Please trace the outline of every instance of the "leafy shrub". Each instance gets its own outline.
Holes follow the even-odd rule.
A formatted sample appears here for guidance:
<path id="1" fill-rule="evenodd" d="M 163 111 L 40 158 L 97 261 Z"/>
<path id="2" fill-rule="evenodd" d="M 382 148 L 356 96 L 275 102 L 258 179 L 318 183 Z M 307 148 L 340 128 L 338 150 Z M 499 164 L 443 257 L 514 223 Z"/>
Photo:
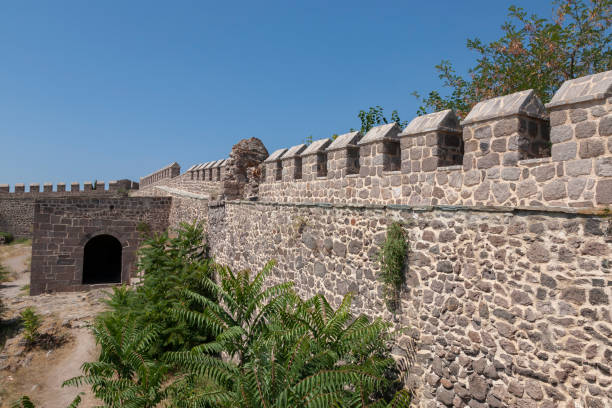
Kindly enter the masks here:
<path id="1" fill-rule="evenodd" d="M 182 224 L 177 233 L 177 238 L 169 238 L 167 233 L 152 237 L 145 241 L 140 251 L 139 269 L 143 277 L 143 283 L 134 290 L 125 287 L 115 288 L 108 302 L 111 312 L 101 316 L 102 320 L 110 315 L 132 315 L 140 325 L 154 324 L 159 330 L 158 340 L 151 346 L 150 355 L 160 356 L 164 351 L 188 349 L 201 342 L 209 339 L 210 333 L 208 329 L 195 327 L 179 317 L 168 312 L 179 305 L 189 308 L 189 301 L 185 299 L 182 294 L 186 289 L 204 296 L 210 296 L 208 290 L 202 286 L 201 281 L 212 273 L 207 253 L 202 226 Z"/>
<path id="2" fill-rule="evenodd" d="M 179 310 L 175 312 L 197 325 L 211 328 L 217 336 L 214 341 L 202 344 L 189 351 L 168 353 L 166 358 L 191 374 L 183 380 L 183 387 L 188 389 L 179 405 L 186 406 L 245 407 L 366 406 L 408 406 L 411 397 L 407 391 L 402 391 L 394 361 L 390 355 L 391 325 L 379 319 L 370 322 L 364 315 L 354 316 L 350 313 L 351 296 L 347 295 L 338 309 L 334 310 L 322 295 L 317 295 L 303 302 L 295 293 L 290 282 L 263 289 L 264 281 L 274 264 L 270 263 L 251 279 L 249 271 L 234 272 L 226 267 L 219 267 L 220 285 L 208 280 L 207 285 L 222 300 L 221 304 L 187 291 L 186 296 L 202 305 L 201 311 Z M 228 357 L 220 360 L 220 354 Z"/>
<path id="3" fill-rule="evenodd" d="M 23 322 L 24 332 L 24 338 L 27 344 L 30 346 L 34 345 L 40 334 L 38 330 L 40 326 L 41 322 L 40 316 L 38 315 L 32 307 L 28 307 L 21 312 L 21 317 Z"/>
<path id="4" fill-rule="evenodd" d="M 9 273 L 8 269 L 6 268 L 1 264 L 0 265 L 0 283 L 4 282 L 8 279 L 10 274 Z M 5 311 L 5 307 L 1 298 L 0 299 L 0 319 L 1 319 Z"/>
<path id="5" fill-rule="evenodd" d="M 379 279 L 384 285 L 385 302 L 389 311 L 393 312 L 397 310 L 399 306 L 399 295 L 402 285 L 405 281 L 404 266 L 409 246 L 406 240 L 406 233 L 401 223 L 397 222 L 393 222 L 388 226 L 386 239 L 381 248 L 379 255 L 379 260 L 381 264 L 381 269 L 378 275 Z"/>
<path id="6" fill-rule="evenodd" d="M 402 389 L 400 372 L 390 354 L 391 345 L 394 335 L 389 324 L 380 319 L 370 320 L 363 315 L 355 316 L 351 313 L 351 296 L 347 295 L 336 310 L 320 294 L 304 301 L 294 291 L 291 282 L 268 286 L 265 280 L 274 266 L 272 261 L 254 276 L 249 270 L 234 272 L 229 268 L 214 264 L 207 257 L 200 226 L 183 226 L 174 240 L 165 234 L 149 239 L 142 249 L 139 267 L 143 274 L 143 284 L 134 290 L 124 287 L 116 288 L 108 301 L 111 310 L 97 319 L 93 329 L 96 340 L 101 349 L 99 361 L 82 365 L 83 375 L 66 381 L 65 385 L 89 384 L 97 397 L 109 407 L 151 407 L 165 405 L 179 407 L 304 407 L 308 406 L 377 407 L 408 407 L 411 393 Z"/>
<path id="7" fill-rule="evenodd" d="M 10 243 L 14 240 L 14 236 L 10 233 L 8 232 L 4 232 L 0 231 L 0 237 L 3 238 L 4 238 L 4 243 L 6 244 Z"/>
<path id="8" fill-rule="evenodd" d="M 104 402 L 106 408 L 134 407 L 151 408 L 156 406 L 167 399 L 170 389 L 165 383 L 167 382 L 168 366 L 149 357 L 149 351 L 152 345 L 159 341 L 159 331 L 154 325 L 140 326 L 133 315 L 124 316 L 112 315 L 104 319 L 98 319 L 93 328 L 93 333 L 101 349 L 101 353 L 98 361 L 84 363 L 82 367 L 84 374 L 65 381 L 62 386 L 80 386 L 84 384 L 90 385 L 95 396 Z"/>
<path id="9" fill-rule="evenodd" d="M 29 397 L 24 395 L 16 401 L 11 405 L 11 408 L 35 408 L 35 406 L 32 402 Z"/>

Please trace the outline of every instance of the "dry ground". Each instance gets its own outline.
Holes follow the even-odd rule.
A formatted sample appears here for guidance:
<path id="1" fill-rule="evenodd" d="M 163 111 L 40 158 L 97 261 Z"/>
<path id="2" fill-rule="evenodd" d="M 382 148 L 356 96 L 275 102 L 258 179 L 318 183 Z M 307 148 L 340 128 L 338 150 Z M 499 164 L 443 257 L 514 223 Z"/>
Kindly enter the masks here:
<path id="1" fill-rule="evenodd" d="M 31 249 L 28 243 L 5 246 L 0 245 L 0 262 L 11 271 L 11 280 L 0 284 L 0 295 L 6 308 L 0 328 L 0 408 L 10 407 L 12 402 L 23 395 L 28 395 L 36 404 L 37 408 L 65 408 L 80 391 L 86 392 L 81 407 L 91 407 L 98 405 L 87 389 L 78 389 L 73 387 L 61 388 L 63 380 L 80 375 L 80 367 L 83 362 L 96 360 L 98 351 L 94 339 L 87 327 L 98 313 L 104 309 L 104 291 L 96 290 L 85 293 L 61 293 L 49 295 L 31 296 L 22 288 L 29 284 Z M 67 341 L 60 347 L 50 351 L 39 349 L 25 350 L 19 317 L 19 312 L 31 305 L 42 317 L 43 321 L 40 332 L 53 333 L 57 336 L 63 336 Z"/>

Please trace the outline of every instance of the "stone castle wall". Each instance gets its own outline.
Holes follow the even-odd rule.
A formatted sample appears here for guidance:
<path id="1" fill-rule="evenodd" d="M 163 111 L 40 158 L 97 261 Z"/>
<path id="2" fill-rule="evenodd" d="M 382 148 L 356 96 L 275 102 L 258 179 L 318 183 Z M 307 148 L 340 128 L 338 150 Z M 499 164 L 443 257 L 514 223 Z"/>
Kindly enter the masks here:
<path id="1" fill-rule="evenodd" d="M 129 279 L 137 247 L 136 224 L 146 220 L 156 231 L 185 222 L 204 221 L 211 252 L 216 260 L 232 267 L 258 269 L 272 258 L 277 259 L 273 282 L 293 281 L 302 296 L 324 293 L 336 306 L 345 293 L 354 293 L 356 311 L 385 318 L 410 329 L 394 351 L 399 354 L 413 341 L 418 353 L 410 381 L 419 407 L 605 407 L 612 398 L 612 318 L 610 314 L 612 253 L 612 71 L 565 82 L 546 107 L 530 90 L 479 102 L 462 122 L 449 110 L 415 118 L 404 130 L 394 123 L 374 127 L 364 135 L 356 132 L 278 150 L 269 155 L 262 142 L 254 138 L 237 143 L 228 158 L 193 166 L 183 173 L 176 162 L 140 179 L 140 190 L 130 192 L 131 197 L 45 198 L 44 194 L 68 196 L 64 190 L 25 193 L 21 186 L 13 193 L 0 185 L 0 228 L 8 213 L 14 228 L 36 210 L 34 225 L 32 291 L 81 289 L 79 270 L 84 242 L 96 233 L 117 236 L 129 253 L 122 278 Z M 390 221 L 400 221 L 408 232 L 410 247 L 399 314 L 388 312 L 376 274 L 379 269 L 378 252 Z"/>
<path id="2" fill-rule="evenodd" d="M 292 281 L 300 295 L 308 297 L 322 292 L 337 307 L 345 294 L 353 292 L 355 312 L 385 318 L 407 328 L 417 346 L 417 357 L 409 383 L 419 398 L 416 406 L 495 407 L 605 407 L 612 396 L 612 321 L 610 302 L 612 295 L 612 219 L 568 212 L 433 207 L 327 204 L 294 204 L 230 201 L 209 204 L 208 231 L 211 250 L 217 261 L 237 269 L 246 268 L 257 270 L 272 258 L 278 261 L 271 280 L 276 283 Z M 392 221 L 401 221 L 407 230 L 410 247 L 399 313 L 392 314 L 385 307 L 382 287 L 375 278 L 379 270 L 378 251 L 385 238 L 387 226 Z M 399 341 L 399 347 L 407 347 L 408 338 Z"/>
<path id="3" fill-rule="evenodd" d="M 612 224 L 609 211 L 612 202 L 612 71 L 566 82 L 545 108 L 531 90 L 480 102 L 461 123 L 451 110 L 418 117 L 402 130 L 395 123 L 376 127 L 363 135 L 356 132 L 275 151 L 250 174 L 263 173 L 248 200 L 235 200 L 225 189 L 224 177 L 212 178 L 205 173 L 210 164 L 194 166 L 188 171 L 137 193 L 173 196 L 170 220 L 204 219 L 212 254 L 220 262 L 235 268 L 258 269 L 272 258 L 277 259 L 273 282 L 293 281 L 302 296 L 324 293 L 336 306 L 344 294 L 354 292 L 356 311 L 385 318 L 410 329 L 395 352 L 414 340 L 417 346 L 417 357 L 410 381 L 420 407 L 606 407 L 612 399 L 612 321 L 611 312 Z M 377 278 L 379 249 L 391 221 L 401 221 L 408 232 L 410 248 L 399 314 L 389 313 Z M 226 201 L 211 201 L 213 191 Z"/>

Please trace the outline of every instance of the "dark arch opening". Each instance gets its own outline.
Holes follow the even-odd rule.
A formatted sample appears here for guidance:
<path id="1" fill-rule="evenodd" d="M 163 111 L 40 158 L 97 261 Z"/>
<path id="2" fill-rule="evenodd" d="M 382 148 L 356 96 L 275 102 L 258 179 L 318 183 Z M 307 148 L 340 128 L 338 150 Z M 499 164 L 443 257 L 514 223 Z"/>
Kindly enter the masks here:
<path id="1" fill-rule="evenodd" d="M 84 250 L 83 273 L 83 284 L 117 283 L 121 283 L 122 249 L 122 245 L 116 238 L 110 235 L 98 235 L 89 240 L 86 244 Z"/>

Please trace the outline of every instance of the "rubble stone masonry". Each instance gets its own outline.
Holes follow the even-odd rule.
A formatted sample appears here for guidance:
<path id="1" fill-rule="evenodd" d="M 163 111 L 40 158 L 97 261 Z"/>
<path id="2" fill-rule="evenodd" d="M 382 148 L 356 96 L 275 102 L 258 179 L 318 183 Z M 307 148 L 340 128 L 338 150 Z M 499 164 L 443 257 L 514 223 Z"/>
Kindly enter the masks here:
<path id="1" fill-rule="evenodd" d="M 321 292 L 337 306 L 345 294 L 353 292 L 355 312 L 385 318 L 409 329 L 407 338 L 401 339 L 395 352 L 400 355 L 411 337 L 417 346 L 417 356 L 408 385 L 415 390 L 419 407 L 607 407 L 612 399 L 612 323 L 611 318 L 612 218 L 571 213 L 487 208 L 457 208 L 332 204 L 290 204 L 229 201 L 210 205 L 208 220 L 209 241 L 217 261 L 238 268 L 260 269 L 270 258 L 278 261 L 272 280 L 277 283 L 292 281 L 300 295 L 308 297 Z M 379 270 L 378 251 L 385 238 L 387 226 L 391 221 L 400 221 L 406 228 L 410 245 L 400 310 L 394 316 L 386 308 L 376 275 Z"/>

